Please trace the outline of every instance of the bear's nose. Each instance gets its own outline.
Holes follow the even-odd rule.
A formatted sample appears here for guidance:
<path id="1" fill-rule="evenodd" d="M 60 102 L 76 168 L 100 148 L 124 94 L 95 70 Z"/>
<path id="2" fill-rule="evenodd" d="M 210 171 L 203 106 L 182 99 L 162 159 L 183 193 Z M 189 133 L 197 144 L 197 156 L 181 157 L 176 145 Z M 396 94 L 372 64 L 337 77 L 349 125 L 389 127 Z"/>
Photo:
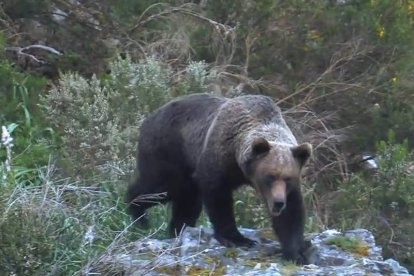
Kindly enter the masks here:
<path id="1" fill-rule="evenodd" d="M 286 205 L 284 200 L 277 200 L 279 201 L 274 201 L 272 211 L 275 215 L 279 215 L 285 207 Z"/>

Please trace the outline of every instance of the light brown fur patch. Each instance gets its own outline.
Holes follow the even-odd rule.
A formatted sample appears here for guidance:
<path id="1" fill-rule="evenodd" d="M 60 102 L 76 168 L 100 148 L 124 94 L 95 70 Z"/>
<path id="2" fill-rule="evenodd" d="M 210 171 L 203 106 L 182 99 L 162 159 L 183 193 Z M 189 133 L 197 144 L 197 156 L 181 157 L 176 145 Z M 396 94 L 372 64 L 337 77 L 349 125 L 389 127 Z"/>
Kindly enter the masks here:
<path id="1" fill-rule="evenodd" d="M 294 158 L 290 150 L 291 146 L 289 145 L 276 145 L 272 144 L 270 151 L 264 156 L 259 161 L 256 168 L 254 177 L 252 181 L 257 191 L 261 193 L 265 200 L 269 212 L 272 213 L 273 203 L 276 201 L 286 200 L 289 188 L 288 184 L 292 185 L 293 183 L 286 183 L 285 179 L 292 179 L 295 183 L 300 178 L 301 169 L 297 162 Z M 264 183 L 268 180 L 263 179 L 270 176 L 274 177 L 273 183 Z"/>

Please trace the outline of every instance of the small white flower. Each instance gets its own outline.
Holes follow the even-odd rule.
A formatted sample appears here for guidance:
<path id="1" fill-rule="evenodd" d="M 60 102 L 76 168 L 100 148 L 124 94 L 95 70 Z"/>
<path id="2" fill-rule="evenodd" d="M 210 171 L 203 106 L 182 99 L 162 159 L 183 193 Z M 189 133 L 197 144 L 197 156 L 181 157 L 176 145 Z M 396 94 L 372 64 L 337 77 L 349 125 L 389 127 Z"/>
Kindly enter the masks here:
<path id="1" fill-rule="evenodd" d="M 12 143 L 13 139 L 10 135 L 6 127 L 4 126 L 2 126 L 2 137 L 1 141 L 3 145 L 7 147 L 7 146 L 12 147 L 13 145 Z"/>
<path id="2" fill-rule="evenodd" d="M 5 146 L 6 150 L 6 159 L 4 164 L 5 168 L 5 170 L 9 172 L 11 169 L 11 149 L 13 146 L 12 142 L 13 140 L 13 139 L 5 126 L 2 126 L 2 133 L 1 144 L 3 144 Z"/>
<path id="3" fill-rule="evenodd" d="M 94 241 L 95 237 L 94 225 L 89 225 L 91 226 L 88 226 L 87 230 L 84 236 L 84 239 L 85 243 L 90 244 Z"/>

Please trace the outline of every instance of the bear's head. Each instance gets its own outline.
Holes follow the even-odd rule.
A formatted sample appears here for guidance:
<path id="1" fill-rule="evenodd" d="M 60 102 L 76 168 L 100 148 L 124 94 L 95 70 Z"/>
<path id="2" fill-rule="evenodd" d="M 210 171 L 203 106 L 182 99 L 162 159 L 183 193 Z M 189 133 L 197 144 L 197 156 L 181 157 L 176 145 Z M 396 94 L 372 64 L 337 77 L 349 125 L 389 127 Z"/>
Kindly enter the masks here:
<path id="1" fill-rule="evenodd" d="M 300 180 L 302 168 L 305 165 L 312 153 L 312 147 L 309 143 L 305 143 L 295 146 L 270 142 L 263 138 L 256 138 L 252 143 L 249 150 L 247 151 L 249 156 L 245 159 L 246 161 L 243 166 L 243 170 L 246 176 L 258 192 L 260 192 L 265 199 L 268 210 L 271 215 L 276 216 L 280 215 L 286 206 L 289 193 L 294 190 L 300 192 Z"/>

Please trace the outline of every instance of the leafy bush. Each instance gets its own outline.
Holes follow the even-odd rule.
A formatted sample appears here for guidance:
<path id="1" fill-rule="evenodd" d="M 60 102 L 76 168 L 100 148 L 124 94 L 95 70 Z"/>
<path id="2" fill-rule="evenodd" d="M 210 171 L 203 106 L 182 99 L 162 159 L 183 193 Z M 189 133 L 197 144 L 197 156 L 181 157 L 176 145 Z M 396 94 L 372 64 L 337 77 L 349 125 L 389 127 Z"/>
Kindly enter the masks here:
<path id="1" fill-rule="evenodd" d="M 94 76 L 89 80 L 75 73 L 69 73 L 63 74 L 59 81 L 42 100 L 46 113 L 50 121 L 62 134 L 62 150 L 64 154 L 63 160 L 69 168 L 81 174 L 92 172 L 98 173 L 109 169 L 118 168 L 125 171 L 130 171 L 133 165 L 139 127 L 146 115 L 176 95 L 186 94 L 192 92 L 201 92 L 207 83 L 209 76 L 204 63 L 190 63 L 187 68 L 179 77 L 183 80 L 177 88 L 172 85 L 172 77 L 178 77 L 179 72 L 175 72 L 166 64 L 153 58 L 149 58 L 138 63 L 134 63 L 129 57 L 123 58 L 119 57 L 110 63 L 111 74 L 100 78 Z"/>
<path id="2" fill-rule="evenodd" d="M 394 134 L 390 130 L 387 141 L 381 141 L 377 144 L 378 152 L 378 170 L 369 177 L 356 174 L 351 176 L 347 182 L 340 183 L 338 194 L 331 202 L 332 213 L 336 215 L 331 220 L 331 225 L 340 225 L 344 228 L 365 227 L 373 230 L 379 242 L 385 246 L 385 255 L 396 257 L 408 267 L 413 267 L 414 241 L 410 231 L 414 226 L 414 155 L 408 148 L 408 142 L 396 143 Z"/>

